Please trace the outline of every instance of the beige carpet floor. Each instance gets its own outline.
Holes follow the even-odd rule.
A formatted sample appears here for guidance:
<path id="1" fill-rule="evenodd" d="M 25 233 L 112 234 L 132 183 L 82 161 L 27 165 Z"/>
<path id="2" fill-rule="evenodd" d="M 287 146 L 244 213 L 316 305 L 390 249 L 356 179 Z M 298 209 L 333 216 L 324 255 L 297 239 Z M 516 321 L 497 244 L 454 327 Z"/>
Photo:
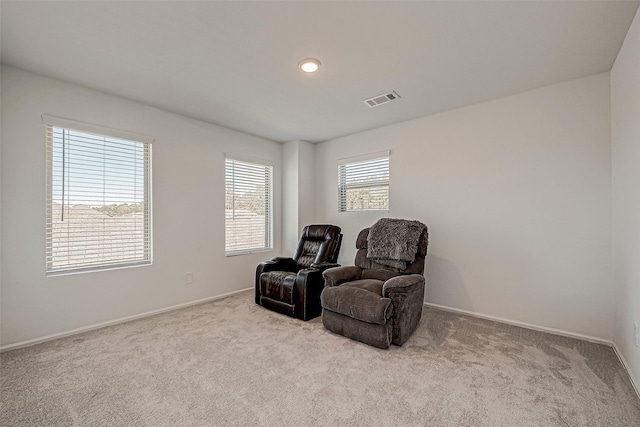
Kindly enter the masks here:
<path id="1" fill-rule="evenodd" d="M 404 346 L 382 351 L 327 332 L 319 319 L 303 323 L 256 306 L 249 291 L 231 297 L 2 354 L 0 358 L 1 389 L 0 426 L 466 426 L 640 426 L 640 402 L 612 348 L 432 309 L 425 309 L 419 329 Z"/>

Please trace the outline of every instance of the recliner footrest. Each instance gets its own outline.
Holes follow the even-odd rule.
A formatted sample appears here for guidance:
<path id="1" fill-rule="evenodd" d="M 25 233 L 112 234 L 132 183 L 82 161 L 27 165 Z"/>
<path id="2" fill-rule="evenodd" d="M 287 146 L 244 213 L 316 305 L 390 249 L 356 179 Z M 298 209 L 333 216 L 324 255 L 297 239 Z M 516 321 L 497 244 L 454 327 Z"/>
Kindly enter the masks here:
<path id="1" fill-rule="evenodd" d="M 260 281 L 260 289 L 262 297 L 266 297 L 273 300 L 282 302 L 291 305 L 294 301 L 294 284 L 297 277 L 295 273 L 284 271 L 269 271 L 271 272 L 262 273 L 259 279 Z"/>
<path id="2" fill-rule="evenodd" d="M 393 306 L 390 298 L 386 298 L 364 289 L 353 287 L 346 287 L 338 286 L 324 289 L 321 295 L 321 302 L 323 309 L 337 313 L 365 322 L 374 324 L 385 325 L 391 317 L 393 313 Z"/>
<path id="3" fill-rule="evenodd" d="M 383 325 L 365 322 L 360 321 L 345 315 L 327 310 L 324 310 L 322 317 L 322 321 L 325 328 L 332 332 L 369 345 L 383 349 L 389 348 L 392 341 L 392 321 Z"/>
<path id="4" fill-rule="evenodd" d="M 273 311 L 292 316 L 294 315 L 295 307 L 294 305 L 279 301 L 266 297 L 260 297 L 260 305 Z"/>

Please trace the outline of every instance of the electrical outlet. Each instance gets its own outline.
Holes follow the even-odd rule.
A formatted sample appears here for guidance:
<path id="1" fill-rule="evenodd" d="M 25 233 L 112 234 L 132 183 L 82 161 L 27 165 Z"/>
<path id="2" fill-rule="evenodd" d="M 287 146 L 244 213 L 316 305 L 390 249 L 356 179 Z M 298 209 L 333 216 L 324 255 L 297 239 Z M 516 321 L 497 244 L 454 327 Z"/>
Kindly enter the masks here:
<path id="1" fill-rule="evenodd" d="M 192 284 L 193 282 L 193 273 L 191 272 L 186 272 L 184 278 L 185 276 L 185 284 Z"/>
<path id="2" fill-rule="evenodd" d="M 640 330 L 637 322 L 635 322 L 633 323 L 634 327 L 635 339 L 635 344 L 636 346 L 640 346 Z"/>

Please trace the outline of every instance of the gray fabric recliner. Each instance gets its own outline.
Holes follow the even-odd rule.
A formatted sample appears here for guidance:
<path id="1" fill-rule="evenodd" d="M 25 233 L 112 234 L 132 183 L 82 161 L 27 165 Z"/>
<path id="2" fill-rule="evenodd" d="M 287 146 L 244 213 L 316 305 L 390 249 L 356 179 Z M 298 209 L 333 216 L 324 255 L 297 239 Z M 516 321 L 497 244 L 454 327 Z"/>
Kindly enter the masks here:
<path id="1" fill-rule="evenodd" d="M 367 258 L 367 239 L 369 232 L 369 228 L 360 231 L 356 242 L 357 252 L 354 266 L 347 266 L 331 268 L 324 271 L 325 287 L 321 295 L 323 325 L 330 331 L 379 348 L 387 348 L 392 344 L 403 345 L 417 327 L 421 317 L 424 299 L 425 279 L 423 275 L 428 243 L 428 232 L 426 227 L 420 236 L 415 260 L 403 270 L 396 269 L 376 263 Z"/>

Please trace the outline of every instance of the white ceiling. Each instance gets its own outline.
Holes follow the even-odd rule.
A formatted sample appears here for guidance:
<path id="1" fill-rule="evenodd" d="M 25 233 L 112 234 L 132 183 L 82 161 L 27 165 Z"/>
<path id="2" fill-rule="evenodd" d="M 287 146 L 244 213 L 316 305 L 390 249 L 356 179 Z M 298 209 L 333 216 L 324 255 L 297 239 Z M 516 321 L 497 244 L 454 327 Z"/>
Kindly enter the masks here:
<path id="1" fill-rule="evenodd" d="M 607 1 L 529 2 L 86 2 L 0 2 L 2 63 L 92 88 L 219 125 L 282 142 L 292 140 L 321 141 L 609 70 L 618 52 L 638 6 L 638 2 Z M 403 98 L 371 110 L 360 101 L 393 89 Z M 296 66 L 305 57 L 317 57 L 323 64 L 317 75 L 303 75 Z"/>

